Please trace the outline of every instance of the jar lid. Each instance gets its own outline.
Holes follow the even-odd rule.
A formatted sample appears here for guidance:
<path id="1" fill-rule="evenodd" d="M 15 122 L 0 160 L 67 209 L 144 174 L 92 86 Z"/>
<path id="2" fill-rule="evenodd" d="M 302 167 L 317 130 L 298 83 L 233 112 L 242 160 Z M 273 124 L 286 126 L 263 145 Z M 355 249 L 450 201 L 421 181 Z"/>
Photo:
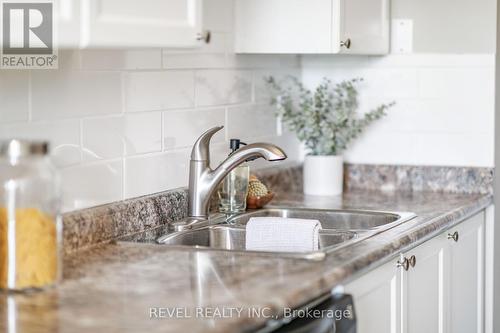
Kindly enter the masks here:
<path id="1" fill-rule="evenodd" d="M 17 158 L 37 155 L 42 156 L 47 154 L 49 149 L 49 144 L 45 141 L 36 141 L 26 140 L 13 139 L 9 140 L 0 140 L 0 157 Z"/>

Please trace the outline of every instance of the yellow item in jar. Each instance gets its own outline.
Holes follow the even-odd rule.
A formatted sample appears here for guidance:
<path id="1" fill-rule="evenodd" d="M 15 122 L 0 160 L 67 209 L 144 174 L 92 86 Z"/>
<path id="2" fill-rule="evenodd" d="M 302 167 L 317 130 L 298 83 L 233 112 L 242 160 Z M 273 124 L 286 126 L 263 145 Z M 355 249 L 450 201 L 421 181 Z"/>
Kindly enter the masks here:
<path id="1" fill-rule="evenodd" d="M 54 283 L 57 279 L 58 257 L 56 223 L 52 217 L 35 208 L 24 208 L 15 210 L 15 286 L 8 286 L 8 279 L 9 269 L 13 269 L 9 265 L 8 221 L 7 208 L 0 208 L 0 288 L 19 289 L 43 287 Z"/>

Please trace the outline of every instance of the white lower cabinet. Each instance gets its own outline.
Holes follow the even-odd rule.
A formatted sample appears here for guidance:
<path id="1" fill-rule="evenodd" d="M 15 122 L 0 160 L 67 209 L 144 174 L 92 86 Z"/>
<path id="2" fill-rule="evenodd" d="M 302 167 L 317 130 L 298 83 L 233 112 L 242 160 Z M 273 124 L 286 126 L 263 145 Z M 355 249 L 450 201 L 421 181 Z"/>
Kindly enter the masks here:
<path id="1" fill-rule="evenodd" d="M 476 333 L 484 332 L 484 224 L 485 214 L 481 212 L 456 226 L 420 245 L 381 267 L 375 269 L 346 285 L 345 292 L 353 295 L 358 323 L 358 333 L 443 333 Z"/>
<path id="2" fill-rule="evenodd" d="M 357 332 L 384 333 L 392 333 L 399 332 L 398 328 L 400 325 L 401 277 L 394 263 L 390 262 L 368 273 L 347 285 L 344 292 L 353 295 L 355 310 L 357 317 Z"/>
<path id="3" fill-rule="evenodd" d="M 402 260 L 408 260 L 414 264 L 414 268 L 410 265 L 407 271 L 401 267 L 402 281 L 402 332 L 411 333 L 432 333 L 445 332 L 445 321 L 444 321 L 446 286 L 445 271 L 446 251 L 447 239 L 442 234 L 428 241 L 412 250 L 403 256 Z"/>
<path id="4" fill-rule="evenodd" d="M 458 242 L 450 241 L 450 279 L 449 284 L 450 288 L 449 299 L 450 304 L 449 321 L 449 332 L 454 333 L 484 332 L 484 261 L 485 244 L 484 225 L 484 214 L 478 214 L 466 223 L 461 224 L 450 230 L 450 234 L 457 232 L 458 238 Z"/>

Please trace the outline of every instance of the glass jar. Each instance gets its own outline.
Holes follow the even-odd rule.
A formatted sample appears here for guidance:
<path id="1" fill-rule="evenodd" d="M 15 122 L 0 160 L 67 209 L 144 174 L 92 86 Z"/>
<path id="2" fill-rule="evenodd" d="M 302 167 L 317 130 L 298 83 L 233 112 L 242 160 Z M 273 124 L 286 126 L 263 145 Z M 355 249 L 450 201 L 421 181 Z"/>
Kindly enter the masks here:
<path id="1" fill-rule="evenodd" d="M 43 288 L 57 283 L 61 275 L 61 263 L 60 259 L 62 223 L 60 213 L 60 183 L 58 173 L 48 157 L 48 143 L 40 142 L 17 140 L 0 141 L 0 289 L 19 290 L 38 288 Z"/>

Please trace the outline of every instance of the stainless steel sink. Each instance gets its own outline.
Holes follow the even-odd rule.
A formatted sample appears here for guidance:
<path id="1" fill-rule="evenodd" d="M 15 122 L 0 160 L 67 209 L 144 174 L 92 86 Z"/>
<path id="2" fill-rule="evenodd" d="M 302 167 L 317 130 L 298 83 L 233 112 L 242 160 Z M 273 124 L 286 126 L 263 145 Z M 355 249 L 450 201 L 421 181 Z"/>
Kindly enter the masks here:
<path id="1" fill-rule="evenodd" d="M 240 225 L 231 226 L 229 225 L 214 225 L 198 229 L 182 231 L 168 235 L 158 242 L 162 244 L 167 245 L 175 245 L 198 246 L 208 247 L 218 249 L 245 251 L 245 227 Z M 320 248 L 329 248 L 343 243 L 358 236 L 355 232 L 345 231 L 338 231 L 340 232 L 322 230 L 319 235 L 320 243 Z"/>
<path id="2" fill-rule="evenodd" d="M 185 246 L 203 249 L 212 249 L 238 251 L 246 251 L 245 244 L 246 225 L 250 218 L 266 216 L 311 219 L 319 220 L 323 228 L 320 232 L 320 251 L 308 253 L 280 253 L 280 255 L 298 257 L 306 257 L 310 256 L 318 258 L 317 254 L 322 254 L 367 238 L 400 224 L 414 217 L 414 213 L 366 211 L 362 210 L 332 210 L 297 208 L 268 208 L 231 216 L 218 215 L 209 220 L 210 225 L 192 230 L 186 230 L 163 235 L 157 239 L 157 243 L 169 246 Z M 277 254 L 272 252 L 258 252 L 262 254 Z"/>
<path id="3" fill-rule="evenodd" d="M 401 218 L 403 213 L 380 212 L 370 211 L 348 210 L 329 210 L 317 209 L 295 208 L 271 208 L 253 211 L 231 217 L 226 220 L 231 224 L 245 225 L 251 217 L 278 217 L 289 218 L 312 219 L 320 221 L 323 229 L 342 230 L 370 230 L 390 225 Z"/>

